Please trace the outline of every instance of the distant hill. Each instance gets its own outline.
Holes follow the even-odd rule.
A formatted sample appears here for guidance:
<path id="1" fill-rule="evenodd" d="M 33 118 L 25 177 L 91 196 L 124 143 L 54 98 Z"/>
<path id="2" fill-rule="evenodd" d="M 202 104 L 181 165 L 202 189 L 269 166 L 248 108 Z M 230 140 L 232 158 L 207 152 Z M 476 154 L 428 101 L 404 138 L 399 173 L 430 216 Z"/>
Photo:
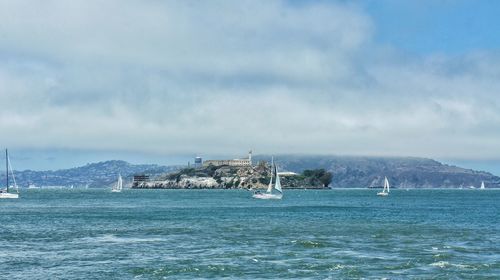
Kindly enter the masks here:
<path id="1" fill-rule="evenodd" d="M 481 180 L 485 182 L 486 188 L 500 188 L 500 177 L 484 172 L 447 165 L 431 159 L 410 157 L 388 157 L 384 158 L 376 157 L 324 156 L 282 155 L 274 157 L 281 171 L 291 171 L 300 173 L 308 169 L 325 169 L 333 174 L 332 182 L 329 187 L 337 188 L 358 187 L 381 187 L 385 175 L 390 181 L 393 188 L 435 188 L 439 187 L 448 188 L 467 188 L 471 186 L 479 187 Z M 181 166 L 163 166 L 152 164 L 143 164 L 137 165 L 119 160 L 113 160 L 89 164 L 80 167 L 51 171 L 15 171 L 16 180 L 20 187 L 25 187 L 32 183 L 38 186 L 72 186 L 107 187 L 116 181 L 119 172 L 123 176 L 126 185 L 130 185 L 134 174 L 147 174 L 153 177 L 179 170 Z M 254 164 L 261 160 L 269 161 L 271 157 L 264 155 L 258 155 L 253 157 Z M 0 186 L 4 185 L 6 175 L 2 172 L 0 176 Z"/>
<path id="2" fill-rule="evenodd" d="M 457 188 L 461 187 L 466 188 L 472 186 L 479 187 L 483 180 L 487 188 L 500 187 L 500 177 L 495 176 L 490 173 L 446 165 L 431 159 L 411 157 L 366 157 L 344 156 L 313 156 L 291 155 L 274 156 L 280 169 L 299 173 L 306 169 L 314 169 L 323 168 L 333 173 L 332 182 L 330 186 L 336 188 L 359 187 L 382 187 L 383 179 L 386 175 L 394 188 Z M 254 156 L 254 161 L 269 160 L 271 156 Z"/>
<path id="3" fill-rule="evenodd" d="M 71 186 L 80 187 L 88 185 L 90 187 L 104 187 L 108 186 L 117 180 L 119 172 L 124 179 L 125 183 L 130 185 L 134 174 L 147 174 L 154 176 L 177 170 L 180 167 L 174 166 L 161 166 L 153 164 L 142 164 L 136 165 L 120 160 L 111 160 L 102 162 L 88 164 L 84 166 L 74 168 L 51 171 L 34 171 L 30 170 L 20 171 L 15 171 L 14 173 L 18 186 L 25 187 L 31 183 L 37 186 Z M 5 174 L 0 174 L 0 186 L 3 186 L 5 181 Z"/>

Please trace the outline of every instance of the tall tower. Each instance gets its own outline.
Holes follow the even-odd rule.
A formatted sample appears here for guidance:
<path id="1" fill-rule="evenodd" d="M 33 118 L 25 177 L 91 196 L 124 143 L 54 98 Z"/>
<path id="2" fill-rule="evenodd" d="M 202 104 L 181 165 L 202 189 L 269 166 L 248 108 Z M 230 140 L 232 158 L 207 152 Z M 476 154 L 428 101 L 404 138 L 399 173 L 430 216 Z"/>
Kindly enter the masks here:
<path id="1" fill-rule="evenodd" d="M 251 167 L 252 165 L 252 150 L 250 150 L 248 154 L 248 159 Z"/>

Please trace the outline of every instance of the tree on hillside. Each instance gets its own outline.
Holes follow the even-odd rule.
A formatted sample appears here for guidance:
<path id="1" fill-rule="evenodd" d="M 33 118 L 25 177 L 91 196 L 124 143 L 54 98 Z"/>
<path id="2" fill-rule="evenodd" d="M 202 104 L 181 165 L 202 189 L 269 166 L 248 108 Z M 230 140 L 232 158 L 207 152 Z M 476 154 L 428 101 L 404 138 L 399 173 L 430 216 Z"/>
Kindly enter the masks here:
<path id="1" fill-rule="evenodd" d="M 331 182 L 333 176 L 331 172 L 325 172 L 319 179 L 325 188 L 327 188 Z"/>
<path id="2" fill-rule="evenodd" d="M 325 188 L 331 183 L 332 179 L 332 173 L 328 172 L 324 169 L 316 169 L 312 170 L 304 170 L 303 172 L 303 176 L 313 178 L 314 180 L 318 180 L 322 183 Z"/>

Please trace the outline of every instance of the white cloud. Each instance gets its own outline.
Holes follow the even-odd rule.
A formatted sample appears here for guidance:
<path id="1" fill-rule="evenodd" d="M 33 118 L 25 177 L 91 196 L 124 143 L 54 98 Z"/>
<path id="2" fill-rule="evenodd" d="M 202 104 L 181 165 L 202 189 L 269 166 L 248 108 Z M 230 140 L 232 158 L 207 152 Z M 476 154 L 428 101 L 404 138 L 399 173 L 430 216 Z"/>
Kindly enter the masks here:
<path id="1" fill-rule="evenodd" d="M 434 55 L 413 58 L 377 45 L 372 39 L 375 28 L 369 16 L 356 6 L 334 3 L 291 3 L 284 1 L 43 1 L 0 2 L 0 104 L 0 130 L 10 132 L 1 136 L 1 142 L 10 147 L 53 148 L 142 151 L 164 153 L 234 154 L 251 147 L 260 152 L 289 153 L 320 153 L 429 156 L 434 157 L 500 157 L 500 115 L 498 54 L 492 53 L 473 53 L 460 56 Z"/>

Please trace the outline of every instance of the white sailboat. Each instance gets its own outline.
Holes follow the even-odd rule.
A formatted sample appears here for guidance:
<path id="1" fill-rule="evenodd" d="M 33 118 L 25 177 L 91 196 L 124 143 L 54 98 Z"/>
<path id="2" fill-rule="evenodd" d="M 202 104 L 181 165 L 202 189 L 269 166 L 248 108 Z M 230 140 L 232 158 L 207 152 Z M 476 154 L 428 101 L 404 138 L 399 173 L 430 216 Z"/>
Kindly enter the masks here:
<path id="1" fill-rule="evenodd" d="M 384 182 L 384 187 L 382 191 L 383 192 L 378 192 L 377 195 L 380 196 L 388 196 L 388 195 L 390 191 L 390 185 L 388 180 L 387 177 L 385 177 Z"/>
<path id="2" fill-rule="evenodd" d="M 252 197 L 254 198 L 261 199 L 282 199 L 283 195 L 283 191 L 281 187 L 280 178 L 277 170 L 277 166 L 275 166 L 273 162 L 272 160 L 271 169 L 272 167 L 271 174 L 271 178 L 267 189 L 265 193 L 261 193 L 260 191 L 256 191 L 253 195 Z M 273 172 L 275 176 L 275 182 L 273 186 L 272 180 L 273 182 Z"/>
<path id="3" fill-rule="evenodd" d="M 485 189 L 485 185 L 483 180 L 481 183 L 480 189 Z"/>
<path id="4" fill-rule="evenodd" d="M 2 190 L 0 190 L 0 199 L 5 198 L 19 198 L 19 193 L 18 188 L 10 162 L 8 155 L 8 151 L 6 148 L 5 152 L 6 164 L 6 188 Z M 10 190 L 9 183 L 9 170 L 13 179 L 14 187 L 16 191 L 16 193 L 12 193 L 8 191 Z"/>
<path id="5" fill-rule="evenodd" d="M 119 174 L 117 182 L 113 187 L 111 191 L 114 192 L 120 192 L 122 191 L 123 183 L 121 175 Z"/>

